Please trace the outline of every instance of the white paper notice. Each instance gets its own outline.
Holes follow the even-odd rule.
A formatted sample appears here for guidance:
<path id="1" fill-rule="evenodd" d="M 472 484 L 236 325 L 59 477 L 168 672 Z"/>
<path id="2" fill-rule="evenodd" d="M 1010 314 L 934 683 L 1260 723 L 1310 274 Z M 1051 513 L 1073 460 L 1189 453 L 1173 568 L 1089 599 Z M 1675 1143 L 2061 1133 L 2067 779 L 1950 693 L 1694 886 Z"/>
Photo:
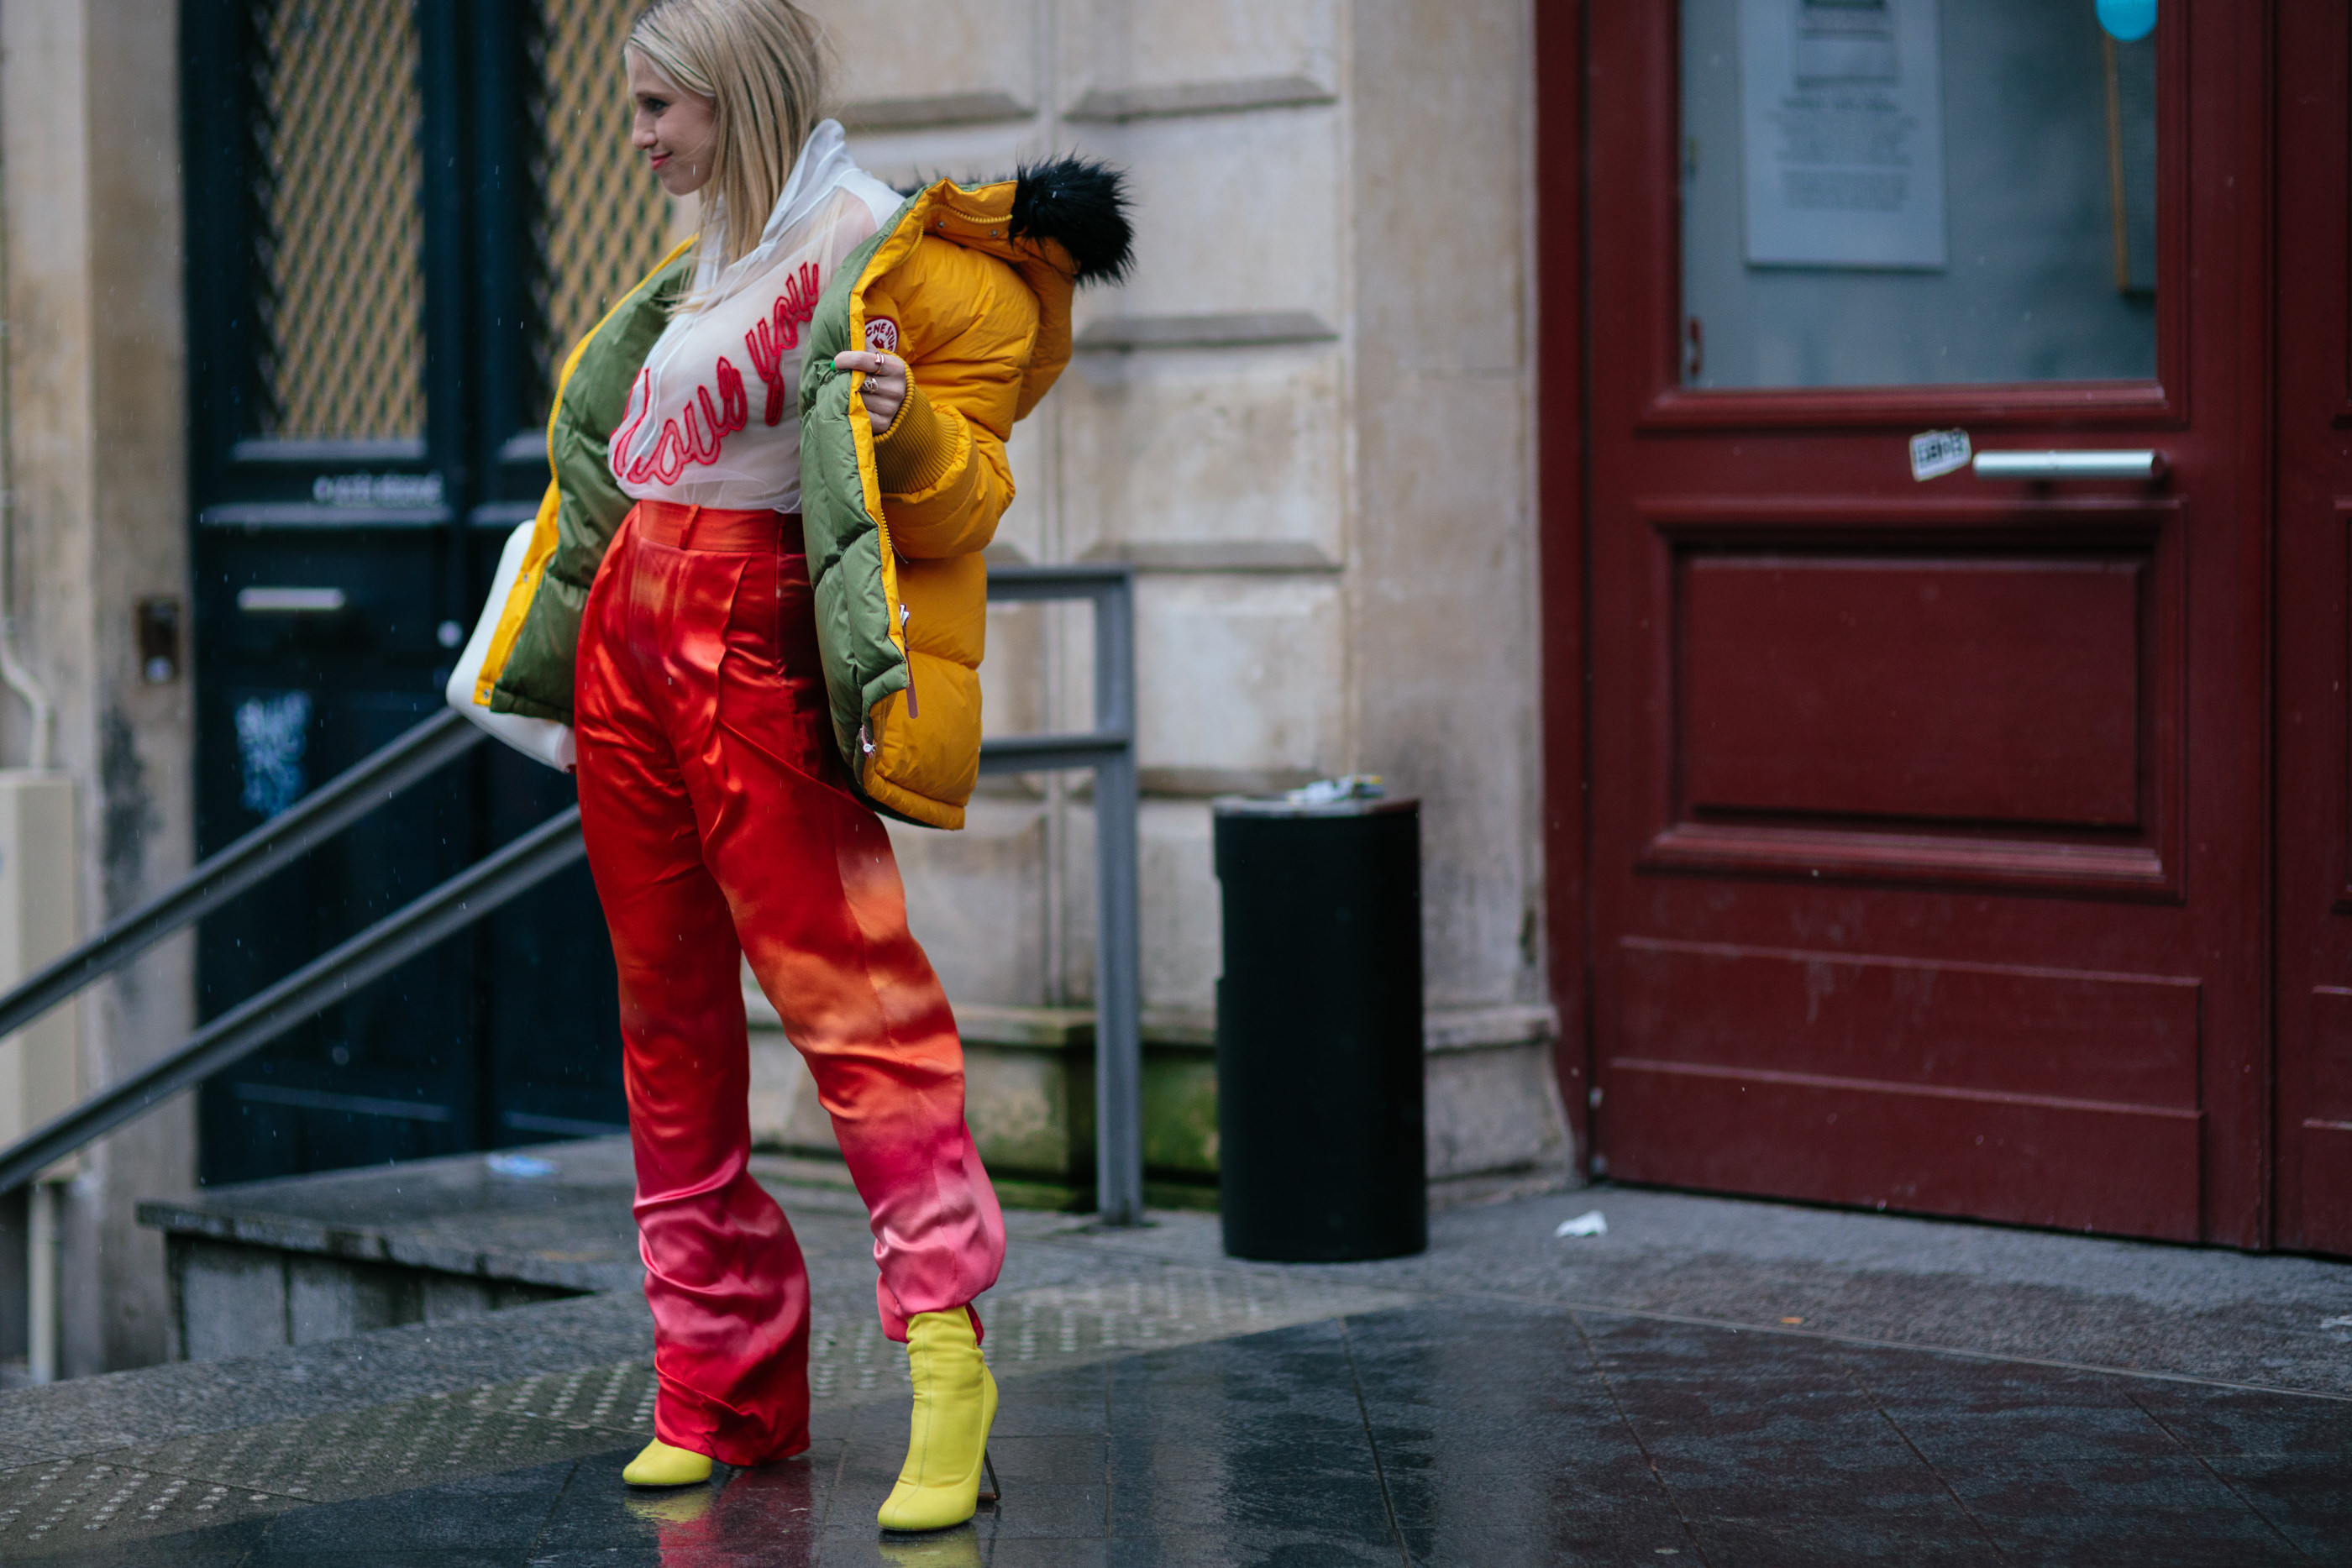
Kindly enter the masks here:
<path id="1" fill-rule="evenodd" d="M 1741 0 L 1741 77 L 1746 204 L 1746 259 L 1750 265 L 1865 268 L 1941 268 L 1947 261 L 1937 0 Z"/>

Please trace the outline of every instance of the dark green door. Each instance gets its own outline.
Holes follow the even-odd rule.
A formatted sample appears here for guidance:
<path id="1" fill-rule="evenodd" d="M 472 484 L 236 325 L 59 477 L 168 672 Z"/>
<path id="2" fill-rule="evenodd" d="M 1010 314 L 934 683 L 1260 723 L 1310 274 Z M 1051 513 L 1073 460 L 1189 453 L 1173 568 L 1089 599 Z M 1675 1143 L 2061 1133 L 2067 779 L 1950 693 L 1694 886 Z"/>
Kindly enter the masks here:
<path id="1" fill-rule="evenodd" d="M 658 252 L 665 210 L 628 162 L 618 47 L 634 6 L 607 0 L 465 4 L 453 0 L 184 0 L 184 23 L 200 842 L 209 854 L 436 710 L 456 652 L 478 611 L 500 545 L 545 485 L 542 421 L 551 360 Z M 202 1089 L 200 1175 L 212 1184 L 590 1134 L 623 1125 L 613 966 L 592 883 L 581 867 L 365 989 Z M 200 1006 L 212 1017 L 571 802 L 570 780 L 489 745 L 459 760 L 200 928 Z"/>

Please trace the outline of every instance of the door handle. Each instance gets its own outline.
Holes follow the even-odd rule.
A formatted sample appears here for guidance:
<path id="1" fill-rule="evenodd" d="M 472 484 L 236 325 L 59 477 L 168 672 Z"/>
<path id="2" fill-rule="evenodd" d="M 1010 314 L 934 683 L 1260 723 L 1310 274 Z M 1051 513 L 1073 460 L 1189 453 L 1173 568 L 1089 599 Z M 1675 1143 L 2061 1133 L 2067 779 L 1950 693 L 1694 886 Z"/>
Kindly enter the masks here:
<path id="1" fill-rule="evenodd" d="M 1976 452 L 1971 464 L 1977 478 L 1987 479 L 2051 481 L 2055 480 L 2152 480 L 2162 476 L 2167 466 L 2163 453 L 2148 449 L 2062 450 Z"/>
<path id="2" fill-rule="evenodd" d="M 340 612 L 347 607 L 347 598 L 341 588 L 257 586 L 240 589 L 236 599 L 238 610 L 245 613 L 319 614 Z"/>

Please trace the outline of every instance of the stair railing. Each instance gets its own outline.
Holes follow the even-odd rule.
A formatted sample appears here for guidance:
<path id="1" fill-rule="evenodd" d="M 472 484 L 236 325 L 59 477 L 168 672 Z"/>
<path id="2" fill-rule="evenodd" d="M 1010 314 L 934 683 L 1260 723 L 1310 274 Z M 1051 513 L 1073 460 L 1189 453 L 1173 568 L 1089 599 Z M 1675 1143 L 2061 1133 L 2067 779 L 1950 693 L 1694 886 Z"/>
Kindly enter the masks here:
<path id="1" fill-rule="evenodd" d="M 165 936 L 213 911 L 488 737 L 484 731 L 446 707 L 198 865 L 177 884 L 119 919 L 85 943 L 48 964 L 0 998 L 0 1038 L 14 1032 L 97 979 L 124 966 Z"/>
<path id="2" fill-rule="evenodd" d="M 1139 969 L 1132 569 L 1123 566 L 998 566 L 990 570 L 990 599 L 1001 602 L 1087 599 L 1095 612 L 1095 726 L 1090 731 L 1003 737 L 982 743 L 980 768 L 985 774 L 1091 768 L 1097 827 L 1097 1099 L 1098 1213 L 1109 1224 L 1141 1221 Z M 0 1151 L 0 1194 L 24 1186 L 54 1163 L 281 1036 L 288 1030 L 575 862 L 584 855 L 577 806 L 566 810 L 207 1023 L 161 1058 Z M 271 874 L 487 738 L 464 715 L 443 709 L 196 867 L 188 876 L 0 997 L 0 1037 L 14 1031 Z"/>

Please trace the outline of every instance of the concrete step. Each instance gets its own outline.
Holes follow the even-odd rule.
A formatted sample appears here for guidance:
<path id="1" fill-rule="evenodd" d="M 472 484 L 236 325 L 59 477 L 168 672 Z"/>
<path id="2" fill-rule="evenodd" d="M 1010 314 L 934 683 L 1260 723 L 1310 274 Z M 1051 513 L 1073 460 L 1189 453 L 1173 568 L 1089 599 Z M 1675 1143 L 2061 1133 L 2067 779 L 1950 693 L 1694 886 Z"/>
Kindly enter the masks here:
<path id="1" fill-rule="evenodd" d="M 643 1273 L 630 1207 L 635 1182 L 626 1137 L 614 1136 L 210 1188 L 187 1200 L 142 1202 L 137 1218 L 164 1234 L 172 1291 L 174 1358 L 203 1361 L 325 1341 L 403 1324 L 446 1322 L 530 1302 L 634 1288 Z M 793 1185 L 794 1207 L 835 1207 L 864 1215 L 840 1163 L 762 1155 L 753 1159 L 754 1174 L 772 1190 Z"/>

